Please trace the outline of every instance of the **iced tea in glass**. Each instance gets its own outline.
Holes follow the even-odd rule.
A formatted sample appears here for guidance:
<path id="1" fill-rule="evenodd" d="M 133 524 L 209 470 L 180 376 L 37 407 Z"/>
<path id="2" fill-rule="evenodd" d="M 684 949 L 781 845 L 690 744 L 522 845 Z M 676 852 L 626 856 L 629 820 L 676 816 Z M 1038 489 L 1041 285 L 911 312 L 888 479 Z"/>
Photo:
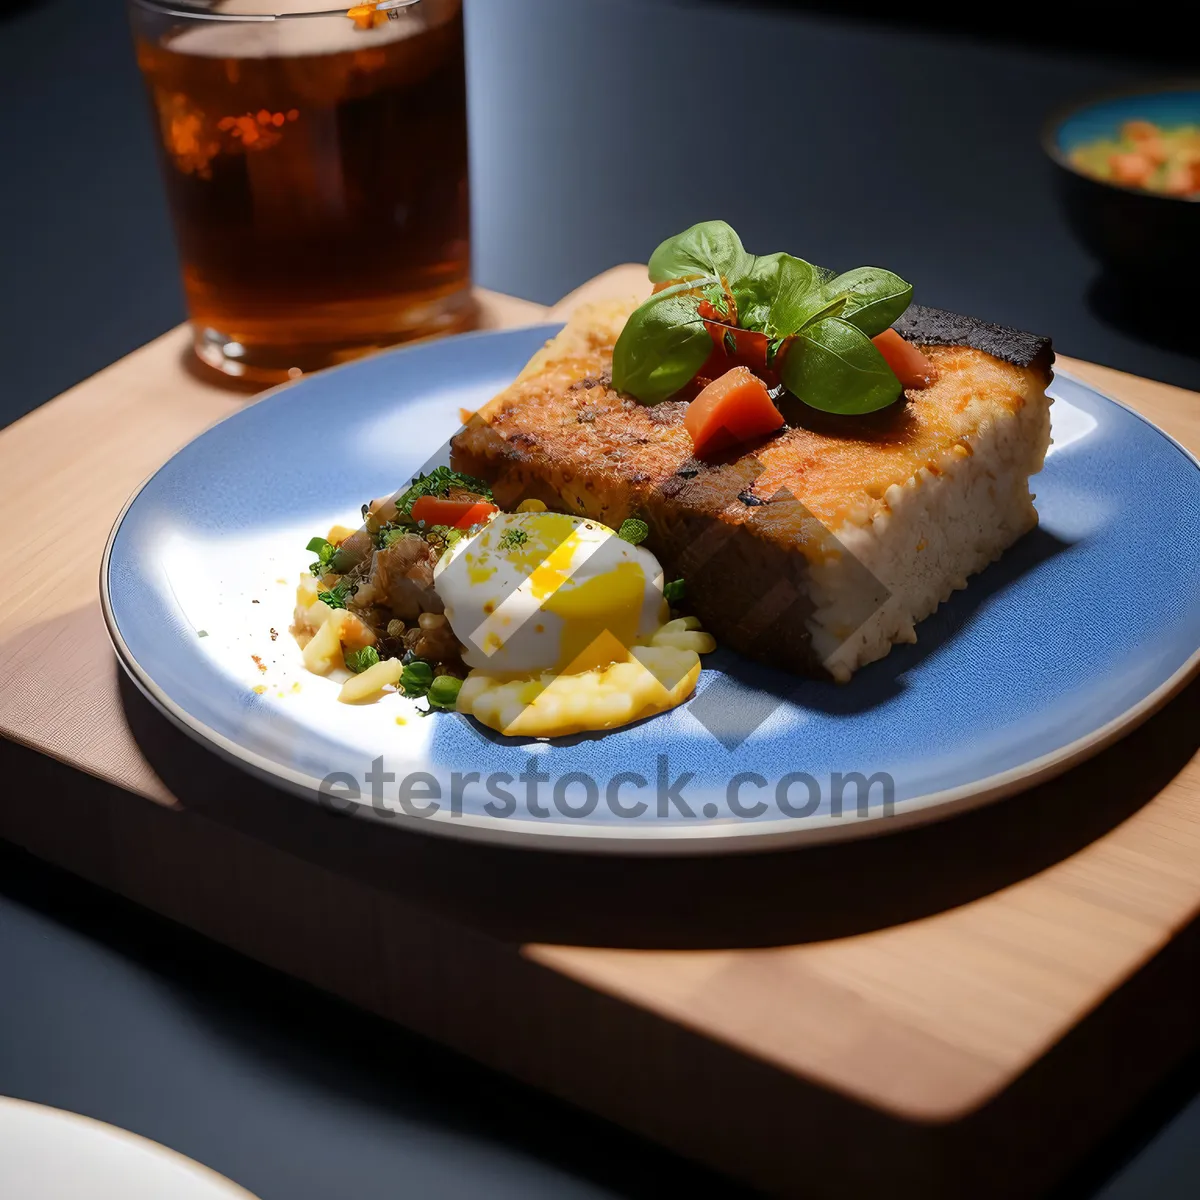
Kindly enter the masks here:
<path id="1" fill-rule="evenodd" d="M 258 382 L 271 383 L 406 340 L 470 327 L 475 313 L 471 298 L 466 98 L 461 0 L 417 0 L 388 14 L 376 12 L 350 20 L 345 9 L 329 12 L 329 0 L 226 0 L 222 4 L 131 0 L 137 51 L 156 123 L 197 354 L 217 370 Z"/>

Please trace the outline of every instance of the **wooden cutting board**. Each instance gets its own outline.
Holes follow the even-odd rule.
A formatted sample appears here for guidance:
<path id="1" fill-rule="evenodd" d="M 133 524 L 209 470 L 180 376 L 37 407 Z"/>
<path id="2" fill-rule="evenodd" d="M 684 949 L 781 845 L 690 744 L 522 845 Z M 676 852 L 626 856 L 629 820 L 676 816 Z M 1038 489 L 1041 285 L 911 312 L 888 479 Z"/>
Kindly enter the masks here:
<path id="1" fill-rule="evenodd" d="M 1051 1184 L 1200 1040 L 1200 687 L 1194 683 L 1128 738 L 1056 781 L 945 823 L 847 845 L 725 860 L 589 859 L 459 844 L 337 817 L 250 779 L 182 736 L 121 676 L 101 622 L 97 579 L 104 538 L 127 495 L 180 444 L 248 401 L 190 371 L 186 329 L 161 337 L 0 433 L 0 523 L 8 533 L 8 561 L 37 565 L 0 576 L 0 764 L 10 785 L 0 799 L 0 836 L 266 963 L 324 988 L 741 1179 L 782 1194 L 810 1196 L 1026 1197 Z M 1200 450 L 1200 395 L 1063 358 L 1059 365 L 1144 413 L 1194 451 Z M 609 271 L 553 308 L 481 292 L 485 324 L 498 328 L 559 317 L 582 299 L 643 289 L 642 268 Z"/>

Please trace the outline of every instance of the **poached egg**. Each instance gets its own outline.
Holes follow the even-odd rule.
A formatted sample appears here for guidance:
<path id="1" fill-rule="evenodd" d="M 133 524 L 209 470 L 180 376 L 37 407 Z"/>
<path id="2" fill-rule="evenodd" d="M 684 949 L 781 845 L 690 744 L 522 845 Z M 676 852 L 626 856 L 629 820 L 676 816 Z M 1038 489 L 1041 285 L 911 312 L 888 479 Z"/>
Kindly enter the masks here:
<path id="1" fill-rule="evenodd" d="M 671 621 L 663 592 L 663 571 L 654 555 L 621 539 L 614 530 L 592 519 L 548 512 L 499 513 L 473 534 L 459 539 L 437 564 L 433 581 L 470 672 L 459 693 L 458 708 L 502 733 L 541 737 L 608 728 L 677 706 L 691 694 L 699 674 L 699 655 L 715 645 L 692 618 Z"/>

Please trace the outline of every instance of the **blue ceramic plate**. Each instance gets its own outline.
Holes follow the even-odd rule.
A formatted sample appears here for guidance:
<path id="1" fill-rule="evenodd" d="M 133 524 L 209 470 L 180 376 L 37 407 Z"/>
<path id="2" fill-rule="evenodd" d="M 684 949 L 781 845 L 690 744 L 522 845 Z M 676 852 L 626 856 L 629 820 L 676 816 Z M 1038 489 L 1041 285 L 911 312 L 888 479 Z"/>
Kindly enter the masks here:
<path id="1" fill-rule="evenodd" d="M 863 835 L 942 816 L 1040 781 L 1095 752 L 1143 719 L 1183 685 L 1200 663 L 1200 467 L 1183 449 L 1140 417 L 1075 380 L 1060 375 L 1054 387 L 1054 445 L 1036 485 L 1041 525 L 919 627 L 919 644 L 898 647 L 843 686 L 792 677 L 722 649 L 707 657 L 696 695 L 678 710 L 612 733 L 539 742 L 505 740 L 455 713 L 423 718 L 398 694 L 364 707 L 339 704 L 336 682 L 306 674 L 289 630 L 296 581 L 311 558 L 304 544 L 335 521 L 356 525 L 362 501 L 394 490 L 440 451 L 457 426 L 459 407 L 473 409 L 508 383 L 554 326 L 450 339 L 372 358 L 279 389 L 203 434 L 162 467 L 133 498 L 114 528 L 101 573 L 108 628 L 125 668 L 149 697 L 188 732 L 254 772 L 330 806 L 388 824 L 446 834 L 561 848 L 615 851 L 726 851 Z"/>

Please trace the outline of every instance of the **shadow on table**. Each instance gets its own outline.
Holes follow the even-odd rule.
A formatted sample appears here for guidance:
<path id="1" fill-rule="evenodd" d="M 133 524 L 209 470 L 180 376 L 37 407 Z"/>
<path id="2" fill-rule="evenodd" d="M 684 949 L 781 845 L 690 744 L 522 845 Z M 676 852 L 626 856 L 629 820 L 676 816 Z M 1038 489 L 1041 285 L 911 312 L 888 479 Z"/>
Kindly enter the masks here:
<path id="1" fill-rule="evenodd" d="M 1161 349 L 1200 359 L 1200 340 L 1197 336 L 1195 295 L 1187 290 L 1190 280 L 1177 287 L 1161 280 L 1135 280 L 1104 273 L 1096 277 L 1089 286 L 1086 296 L 1086 304 L 1102 322 L 1122 333 Z"/>
<path id="2" fill-rule="evenodd" d="M 340 1175 L 347 1184 L 335 1196 L 450 1195 L 516 1194 L 523 1182 L 530 1196 L 606 1197 L 615 1200 L 656 1200 L 665 1195 L 752 1200 L 756 1193 L 604 1120 L 579 1110 L 335 996 L 326 994 L 0 841 L 0 899 L 51 917 L 39 963 L 80 972 L 94 988 L 74 1025 L 53 1030 L 55 1037 L 131 1038 L 144 1047 L 150 1029 L 155 1059 L 132 1064 L 116 1078 L 101 1081 L 107 1054 L 84 1054 L 68 1070 L 39 1071 L 38 1090 L 15 1093 L 86 1112 L 93 1096 L 139 1112 L 144 1092 L 156 1087 L 168 1062 L 172 1088 L 187 1088 L 187 1100 L 167 1106 L 138 1131 L 219 1167 L 248 1187 L 273 1181 L 271 1195 L 327 1197 L 316 1180 L 288 1181 L 291 1144 L 298 1137 L 320 1137 L 320 1143 L 298 1157 L 328 1180 Z M 243 1082 L 232 1105 L 223 1086 L 233 1071 Z M 421 1180 L 408 1190 L 385 1187 L 387 1177 Z M 224 1160 L 218 1164 L 205 1150 L 219 1147 Z M 19 1007 L 22 986 L 8 989 Z M 101 1106 L 93 1115 L 114 1117 Z"/>
<path id="3" fill-rule="evenodd" d="M 183 735 L 123 676 L 121 693 L 130 728 L 150 763 L 186 808 L 410 903 L 509 941 L 638 948 L 705 948 L 785 945 L 843 937 L 915 920 L 970 902 L 1045 869 L 1113 829 L 1160 791 L 1200 747 L 1200 682 L 1195 682 L 1160 713 L 1117 745 L 1054 781 L 946 821 L 873 838 L 785 852 L 696 858 L 594 856 L 492 847 L 381 826 L 379 821 L 339 815 L 257 780 Z"/>

